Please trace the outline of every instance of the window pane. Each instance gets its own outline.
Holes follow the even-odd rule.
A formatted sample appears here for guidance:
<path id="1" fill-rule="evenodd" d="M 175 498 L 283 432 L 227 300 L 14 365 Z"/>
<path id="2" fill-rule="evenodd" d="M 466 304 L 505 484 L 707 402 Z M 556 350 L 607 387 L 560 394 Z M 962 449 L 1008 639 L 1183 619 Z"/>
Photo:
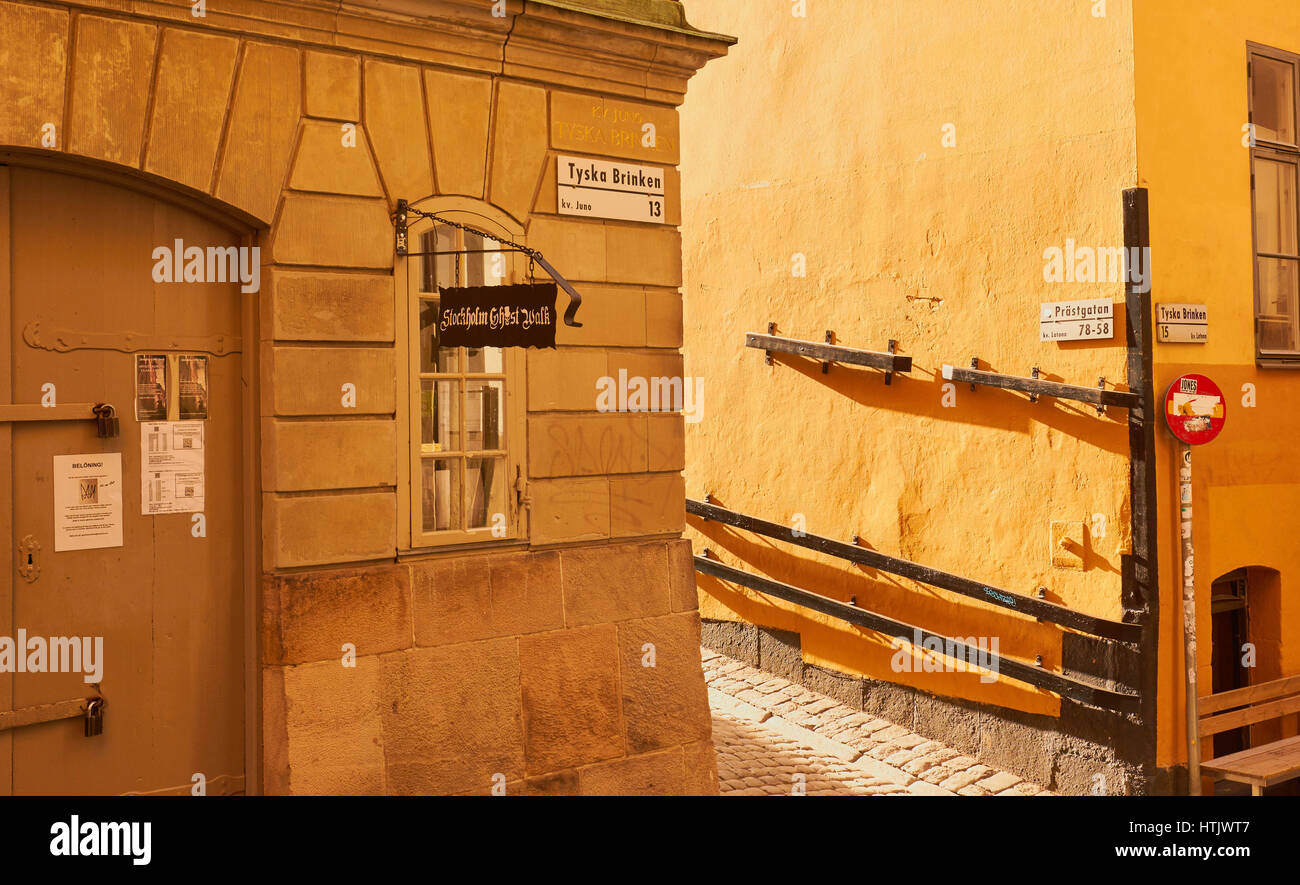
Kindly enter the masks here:
<path id="1" fill-rule="evenodd" d="M 507 518 L 506 497 L 508 485 L 504 459 L 497 458 L 471 459 L 466 460 L 466 496 L 468 519 L 468 528 L 490 527 L 500 514 L 502 519 Z"/>
<path id="2" fill-rule="evenodd" d="M 434 300 L 420 299 L 420 373 L 456 373 L 459 364 L 457 348 L 438 347 L 439 332 L 438 327 L 438 301 Z M 436 361 L 434 355 L 436 349 Z"/>
<path id="3" fill-rule="evenodd" d="M 1297 217 L 1300 212 L 1300 207 L 1297 203 L 1297 171 L 1295 166 L 1260 157 L 1256 161 L 1256 219 L 1258 250 L 1262 252 L 1296 255 L 1298 250 L 1297 235 Z"/>
<path id="4" fill-rule="evenodd" d="M 503 448 L 504 443 L 504 398 L 503 384 L 499 381 L 468 381 L 466 393 L 466 415 L 465 426 L 467 451 L 492 450 Z"/>
<path id="5" fill-rule="evenodd" d="M 459 381 L 438 381 L 422 380 L 421 388 L 422 452 L 429 453 L 460 450 L 459 399 Z"/>
<path id="6" fill-rule="evenodd" d="M 1298 349 L 1297 330 L 1297 308 L 1300 303 L 1300 262 L 1292 260 L 1266 259 L 1262 257 L 1259 261 L 1259 345 L 1262 352 L 1294 351 Z"/>
<path id="7" fill-rule="evenodd" d="M 422 281 L 421 292 L 436 292 L 438 285 L 447 286 L 457 285 L 454 276 L 454 256 L 450 255 L 429 256 L 425 255 L 422 259 Z M 455 249 L 455 230 L 444 226 L 437 226 L 432 230 L 421 233 L 420 252 L 447 251 Z"/>
<path id="8" fill-rule="evenodd" d="M 455 459 L 439 460 L 427 459 L 422 462 L 423 473 L 422 486 L 422 529 L 426 532 L 461 529 L 460 461 Z"/>
<path id="9" fill-rule="evenodd" d="M 1295 107 L 1295 69 L 1291 64 L 1255 55 L 1252 61 L 1253 116 L 1257 138 L 1274 142 L 1290 144 L 1296 144 Z"/>
<path id="10" fill-rule="evenodd" d="M 466 231 L 464 235 L 464 247 L 467 253 L 464 257 L 466 261 L 466 286 L 484 286 L 483 261 L 485 256 L 476 251 L 484 248 L 483 239 L 480 235 Z"/>
<path id="11" fill-rule="evenodd" d="M 508 270 L 507 257 L 506 252 L 490 252 L 483 255 L 484 265 L 484 285 L 505 285 Z M 483 241 L 483 249 L 494 249 L 500 245 L 498 241 L 486 237 Z"/>
<path id="12" fill-rule="evenodd" d="M 503 374 L 503 351 L 499 348 L 468 348 L 466 352 L 466 372 L 470 374 Z"/>

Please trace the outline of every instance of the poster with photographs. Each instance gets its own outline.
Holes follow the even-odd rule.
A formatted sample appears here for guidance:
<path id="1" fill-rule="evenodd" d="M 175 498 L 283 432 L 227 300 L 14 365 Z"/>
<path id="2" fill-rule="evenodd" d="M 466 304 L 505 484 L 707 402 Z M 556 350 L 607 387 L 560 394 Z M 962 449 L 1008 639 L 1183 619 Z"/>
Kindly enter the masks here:
<path id="1" fill-rule="evenodd" d="M 183 420 L 202 420 L 208 418 L 208 357 L 204 355 L 181 355 L 178 360 L 179 418 Z"/>
<path id="2" fill-rule="evenodd" d="M 168 399 L 167 392 L 167 356 L 163 354 L 136 354 L 136 393 L 135 416 L 137 421 L 152 420 L 164 420 L 167 416 Z"/>

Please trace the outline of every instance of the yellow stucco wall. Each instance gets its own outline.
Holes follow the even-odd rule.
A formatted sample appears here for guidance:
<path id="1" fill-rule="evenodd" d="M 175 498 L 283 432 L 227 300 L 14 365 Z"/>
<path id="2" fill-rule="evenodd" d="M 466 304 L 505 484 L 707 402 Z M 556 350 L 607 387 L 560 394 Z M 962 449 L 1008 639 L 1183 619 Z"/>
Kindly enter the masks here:
<path id="1" fill-rule="evenodd" d="M 811 3 L 804 19 L 784 0 L 691 0 L 692 23 L 740 37 L 730 56 L 693 79 L 682 115 L 686 373 L 705 378 L 705 419 L 687 426 L 687 497 L 711 493 L 720 505 L 784 523 L 803 513 L 807 531 L 863 544 L 1023 594 L 1045 585 L 1048 600 L 1116 621 L 1121 617 L 1120 557 L 1129 547 L 1127 415 L 1121 408 L 1101 417 L 1089 406 L 957 385 L 955 407 L 942 406 L 944 363 L 1026 375 L 1037 365 L 1050 380 L 1126 387 L 1122 284 L 1045 283 L 1043 250 L 1073 240 L 1096 247 L 1123 245 L 1121 194 L 1136 178 L 1131 8 L 1113 0 L 1105 17 L 1094 17 L 1091 4 L 1041 0 L 1011 4 L 942 0 Z M 725 563 L 795 584 L 951 636 L 998 637 L 1002 654 L 1060 669 L 1061 629 L 949 593 L 920 586 L 692 518 L 687 523 L 697 551 L 709 545 Z M 701 615 L 800 632 L 805 662 L 918 686 L 937 693 L 1052 715 L 1060 708 L 1056 696 L 1007 679 L 988 686 L 970 673 L 894 674 L 889 644 L 876 635 L 701 576 Z M 770 320 L 781 335 L 818 341 L 832 328 L 838 344 L 882 351 L 893 337 L 915 368 L 886 387 L 880 373 L 793 359 L 765 367 L 762 352 L 743 347 L 745 332 L 765 332 Z M 1111 341 L 1069 344 L 1039 343 L 1039 303 L 1099 297 L 1116 301 L 1119 331 Z M 1052 567 L 1050 522 L 1073 521 L 1086 542 L 1082 569 Z M 806 255 L 806 277 L 793 276 L 795 253 Z M 1105 536 L 1090 531 L 1096 513 L 1105 518 Z"/>
<path id="2" fill-rule="evenodd" d="M 1300 545 L 1296 536 L 1295 504 L 1300 498 L 1300 464 L 1294 454 L 1300 419 L 1293 405 L 1300 394 L 1300 374 L 1293 370 L 1256 368 L 1254 356 L 1250 152 L 1242 141 L 1248 113 L 1247 41 L 1300 53 L 1300 11 L 1292 0 L 1242 0 L 1190 5 L 1172 0 L 1142 0 L 1134 16 L 1140 185 L 1150 189 L 1154 302 L 1204 303 L 1209 306 L 1210 341 L 1203 345 L 1155 345 L 1157 395 L 1184 371 L 1197 371 L 1212 377 L 1228 396 L 1228 423 L 1219 440 L 1194 452 L 1196 569 L 1199 644 L 1198 679 L 1202 696 L 1211 690 L 1209 585 L 1217 577 L 1242 566 L 1264 566 L 1282 573 L 1278 622 L 1260 626 L 1282 638 L 1280 653 L 1261 647 L 1259 680 L 1300 672 L 1300 645 L 1285 640 L 1300 631 L 1300 607 L 1291 591 L 1300 568 Z M 1184 696 L 1176 489 L 1175 444 L 1161 426 L 1157 433 L 1162 615 L 1160 643 L 1158 765 L 1185 762 Z M 1243 408 L 1243 385 L 1255 385 L 1257 406 Z"/>

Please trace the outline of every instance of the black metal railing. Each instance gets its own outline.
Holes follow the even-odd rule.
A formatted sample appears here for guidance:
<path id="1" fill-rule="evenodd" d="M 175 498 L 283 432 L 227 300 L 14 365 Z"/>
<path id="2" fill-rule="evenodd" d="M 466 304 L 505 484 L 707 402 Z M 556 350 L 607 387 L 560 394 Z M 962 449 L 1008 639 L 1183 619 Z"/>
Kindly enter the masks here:
<path id="1" fill-rule="evenodd" d="M 1080 612 L 1043 600 L 999 588 L 852 544 L 793 529 L 787 526 L 732 511 L 709 503 L 688 499 L 685 504 L 687 513 L 871 567 L 884 572 L 976 599 L 1095 636 L 1135 644 L 1141 636 L 1141 625 L 1114 621 Z"/>
<path id="2" fill-rule="evenodd" d="M 885 635 L 902 638 L 910 643 L 939 643 L 944 655 L 968 662 L 980 661 L 982 667 L 999 676 L 1003 675 L 1058 694 L 1062 697 L 1101 708 L 1126 713 L 1138 712 L 1140 705 L 1140 695 L 1101 688 L 1028 663 L 1001 656 L 984 648 L 975 648 L 965 642 L 940 635 L 816 593 L 746 572 L 698 555 L 693 558 L 696 571 L 773 596 Z"/>

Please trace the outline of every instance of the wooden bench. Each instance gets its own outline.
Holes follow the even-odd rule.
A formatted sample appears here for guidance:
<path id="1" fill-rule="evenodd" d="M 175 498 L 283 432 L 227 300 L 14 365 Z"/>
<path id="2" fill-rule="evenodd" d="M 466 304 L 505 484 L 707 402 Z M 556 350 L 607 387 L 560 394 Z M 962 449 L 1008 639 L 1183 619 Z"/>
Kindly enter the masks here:
<path id="1" fill-rule="evenodd" d="M 1298 675 L 1198 698 L 1198 732 L 1201 739 L 1245 726 L 1274 719 L 1300 711 L 1300 675 Z M 1217 780 L 1227 780 L 1250 785 L 1254 796 L 1262 795 L 1265 788 L 1300 776 L 1300 735 L 1201 762 L 1201 774 Z"/>

